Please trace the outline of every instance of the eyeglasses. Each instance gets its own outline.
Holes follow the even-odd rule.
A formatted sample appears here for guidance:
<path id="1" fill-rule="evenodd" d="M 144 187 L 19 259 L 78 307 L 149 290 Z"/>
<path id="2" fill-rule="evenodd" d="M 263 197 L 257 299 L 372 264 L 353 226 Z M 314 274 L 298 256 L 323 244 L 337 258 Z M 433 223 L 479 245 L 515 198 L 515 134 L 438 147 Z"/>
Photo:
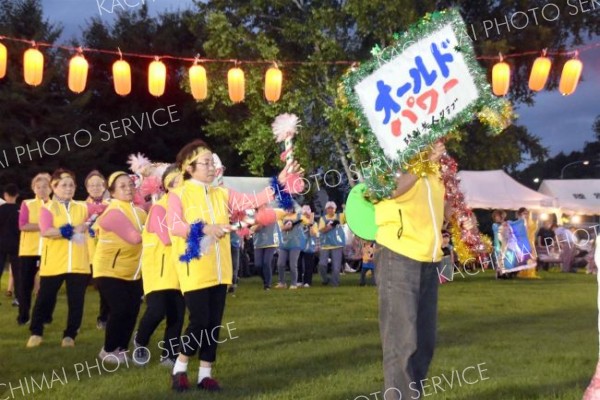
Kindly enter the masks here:
<path id="1" fill-rule="evenodd" d="M 209 162 L 197 162 L 193 164 L 204 166 L 203 167 L 207 169 L 214 169 L 216 168 L 214 164 L 215 163 Z"/>

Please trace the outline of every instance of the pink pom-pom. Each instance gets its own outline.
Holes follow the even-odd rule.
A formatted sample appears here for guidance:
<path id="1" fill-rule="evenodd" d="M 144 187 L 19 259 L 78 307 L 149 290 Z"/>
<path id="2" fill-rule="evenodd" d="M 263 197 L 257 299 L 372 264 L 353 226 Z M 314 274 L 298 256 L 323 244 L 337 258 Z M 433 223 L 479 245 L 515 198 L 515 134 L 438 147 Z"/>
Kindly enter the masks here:
<path id="1" fill-rule="evenodd" d="M 239 236 L 242 238 L 246 238 L 250 236 L 250 229 L 247 227 L 243 227 L 236 232 L 238 236 Z"/>
<path id="2" fill-rule="evenodd" d="M 256 215 L 256 222 L 261 225 L 265 226 L 270 225 L 276 222 L 277 219 L 275 211 L 271 208 L 262 208 L 260 209 L 259 209 Z"/>
<path id="3" fill-rule="evenodd" d="M 138 191 L 136 191 L 134 195 L 133 202 L 135 205 L 143 208 L 145 201 L 144 196 Z"/>
<path id="4" fill-rule="evenodd" d="M 98 215 L 102 214 L 102 212 L 106 209 L 107 205 L 102 203 L 98 204 L 92 203 L 88 203 L 88 213 L 90 216 L 95 214 Z"/>
<path id="5" fill-rule="evenodd" d="M 154 195 L 160 192 L 162 187 L 160 179 L 156 176 L 149 176 L 144 179 L 140 187 L 140 194 L 144 197 L 150 195 Z"/>
<path id="6" fill-rule="evenodd" d="M 288 174 L 285 185 L 286 191 L 291 194 L 297 194 L 301 193 L 304 189 L 304 180 L 299 174 L 293 173 L 295 174 Z"/>

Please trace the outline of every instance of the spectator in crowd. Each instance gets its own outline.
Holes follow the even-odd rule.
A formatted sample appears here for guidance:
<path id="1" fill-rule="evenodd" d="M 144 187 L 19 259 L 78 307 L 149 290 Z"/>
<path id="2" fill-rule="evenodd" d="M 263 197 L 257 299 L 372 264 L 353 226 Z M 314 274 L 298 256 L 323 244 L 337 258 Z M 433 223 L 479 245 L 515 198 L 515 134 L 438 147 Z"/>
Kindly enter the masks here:
<path id="1" fill-rule="evenodd" d="M 19 238 L 20 234 L 18 221 L 19 215 L 19 207 L 17 204 L 18 192 L 18 188 L 14 183 L 9 183 L 4 187 L 3 192 L 4 203 L 0 205 L 0 279 L 7 260 L 9 262 L 11 274 L 13 278 L 13 286 L 16 287 L 19 285 L 19 264 L 18 260 Z M 18 305 L 18 299 L 13 299 L 13 305 Z M 12 291 L 9 289 L 10 297 L 12 297 Z"/>
<path id="2" fill-rule="evenodd" d="M 289 259 L 289 263 L 291 278 L 290 289 L 296 289 L 301 286 L 298 285 L 298 264 L 300 253 L 306 246 L 306 238 L 304 226 L 312 225 L 314 221 L 311 221 L 307 215 L 301 212 L 297 212 L 293 209 L 289 209 L 285 214 L 282 214 L 280 219 L 281 241 L 278 252 L 278 268 L 279 282 L 277 287 L 286 287 L 285 278 L 285 271 L 286 265 Z"/>
<path id="3" fill-rule="evenodd" d="M 540 252 L 542 252 L 546 255 L 550 255 L 552 249 L 554 249 L 554 245 L 556 237 L 554 231 L 554 224 L 549 220 L 545 220 L 539 230 L 536 236 L 536 252 L 539 256 Z M 538 255 L 538 264 L 541 269 L 548 271 L 549 267 L 549 262 L 541 261 Z"/>
<path id="4" fill-rule="evenodd" d="M 517 210 L 517 219 L 523 221 L 525 230 L 523 231 L 515 226 L 513 228 L 518 241 L 521 245 L 525 257 L 529 257 L 532 261 L 527 264 L 532 266 L 535 261 L 537 264 L 537 254 L 535 244 L 535 237 L 536 227 L 531 217 L 528 209 L 522 207 Z M 540 277 L 536 271 L 536 267 L 531 267 L 518 272 L 517 277 L 529 279 L 540 279 Z M 524 238 L 519 236 L 524 232 Z"/>
<path id="5" fill-rule="evenodd" d="M 573 262 L 577 253 L 577 239 L 572 230 L 564 226 L 555 226 L 554 231 L 556 240 L 556 244 L 560 252 L 561 266 L 561 272 L 565 273 L 576 272 L 576 270 L 573 266 Z"/>
<path id="6" fill-rule="evenodd" d="M 371 281 L 373 285 L 376 285 L 375 274 L 374 254 L 375 252 L 375 242 L 363 240 L 355 236 L 355 241 L 363 242 L 361 244 L 362 260 L 360 282 L 360 286 L 366 286 L 366 278 L 368 273 L 372 274 L 371 275 Z"/>

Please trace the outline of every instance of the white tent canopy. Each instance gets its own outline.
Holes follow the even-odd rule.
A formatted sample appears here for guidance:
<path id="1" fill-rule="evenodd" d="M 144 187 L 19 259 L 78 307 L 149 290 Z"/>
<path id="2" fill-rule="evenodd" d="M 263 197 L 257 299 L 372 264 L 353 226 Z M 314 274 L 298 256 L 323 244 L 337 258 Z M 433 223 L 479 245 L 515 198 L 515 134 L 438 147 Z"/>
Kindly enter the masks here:
<path id="1" fill-rule="evenodd" d="M 535 191 L 517 182 L 502 170 L 489 170 L 487 171 L 459 171 L 458 176 L 460 179 L 460 187 L 465 196 L 465 202 L 470 208 L 474 209 L 478 208 L 485 209 L 506 209 L 517 210 L 522 207 L 525 207 L 532 210 L 549 210 L 556 207 L 556 202 L 552 197 Z"/>
<path id="2" fill-rule="evenodd" d="M 558 199 L 561 210 L 566 213 L 574 213 L 592 215 L 600 215 L 600 179 L 572 179 L 570 180 L 543 180 L 540 186 L 539 192 Z"/>

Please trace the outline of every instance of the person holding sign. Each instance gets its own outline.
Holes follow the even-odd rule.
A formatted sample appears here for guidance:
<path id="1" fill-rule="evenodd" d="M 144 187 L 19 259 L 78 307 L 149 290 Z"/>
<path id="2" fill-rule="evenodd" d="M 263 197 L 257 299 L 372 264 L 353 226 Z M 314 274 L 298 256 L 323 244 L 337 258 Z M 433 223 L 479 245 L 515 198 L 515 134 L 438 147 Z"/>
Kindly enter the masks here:
<path id="1" fill-rule="evenodd" d="M 375 221 L 378 227 L 376 241 L 380 247 L 375 256 L 379 297 L 379 320 L 383 351 L 384 380 L 386 400 L 407 399 L 414 392 L 414 396 L 421 396 L 417 383 L 426 378 L 428 369 L 433 357 L 435 344 L 438 288 L 437 268 L 443 256 L 441 230 L 445 215 L 444 190 L 443 182 L 436 176 L 418 176 L 408 172 L 399 174 L 396 180 L 396 188 L 391 197 L 375 204 Z M 432 163 L 437 163 L 445 152 L 445 145 L 438 140 L 432 147 L 427 160 Z"/>

